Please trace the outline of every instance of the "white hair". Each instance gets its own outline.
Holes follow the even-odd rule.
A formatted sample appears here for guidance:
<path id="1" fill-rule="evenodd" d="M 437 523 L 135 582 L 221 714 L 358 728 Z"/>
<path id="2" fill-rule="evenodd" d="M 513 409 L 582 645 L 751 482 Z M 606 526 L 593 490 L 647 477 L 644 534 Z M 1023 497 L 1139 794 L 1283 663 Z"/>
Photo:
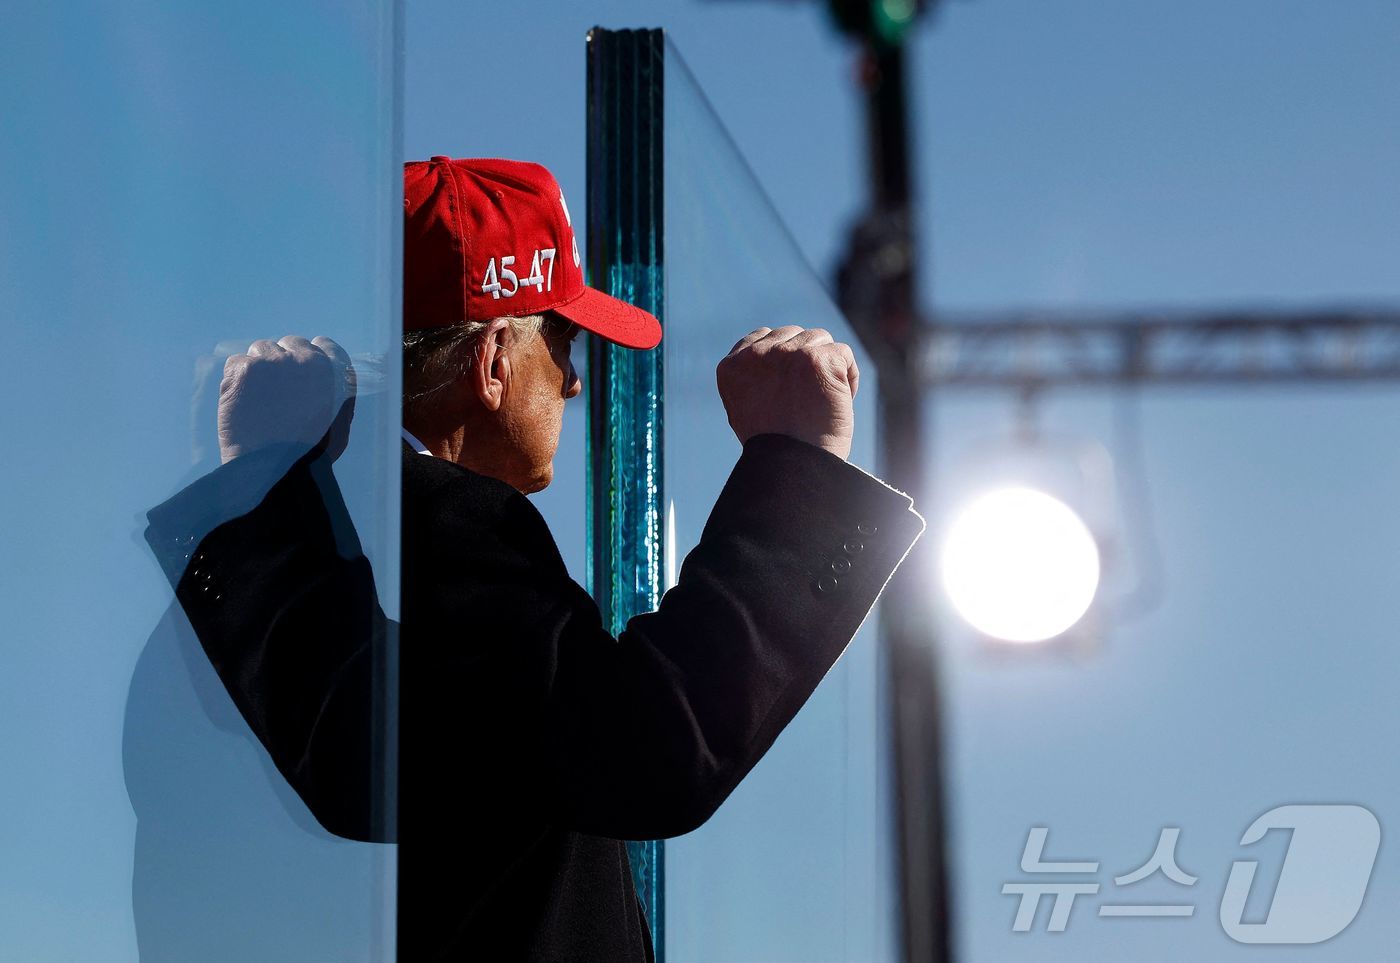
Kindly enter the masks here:
<path id="1" fill-rule="evenodd" d="M 465 375 L 479 355 L 480 338 L 491 321 L 459 323 L 442 327 L 406 332 L 403 337 L 403 387 L 405 416 L 410 416 L 431 406 L 435 397 Z M 543 313 L 525 316 L 496 319 L 508 321 L 515 341 L 522 342 L 540 334 L 545 320 Z"/>

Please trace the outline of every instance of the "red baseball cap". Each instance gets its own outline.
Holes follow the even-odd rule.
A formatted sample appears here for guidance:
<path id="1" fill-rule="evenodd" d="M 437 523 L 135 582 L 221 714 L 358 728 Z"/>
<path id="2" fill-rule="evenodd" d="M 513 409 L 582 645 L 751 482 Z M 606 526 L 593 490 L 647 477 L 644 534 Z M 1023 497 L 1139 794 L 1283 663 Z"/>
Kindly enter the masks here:
<path id="1" fill-rule="evenodd" d="M 542 165 L 501 159 L 458 159 L 438 156 L 405 164 L 404 330 L 422 330 L 461 322 L 553 312 L 606 340 L 631 348 L 655 348 L 662 336 L 660 323 L 652 314 L 586 285 L 570 213 L 556 179 Z"/>

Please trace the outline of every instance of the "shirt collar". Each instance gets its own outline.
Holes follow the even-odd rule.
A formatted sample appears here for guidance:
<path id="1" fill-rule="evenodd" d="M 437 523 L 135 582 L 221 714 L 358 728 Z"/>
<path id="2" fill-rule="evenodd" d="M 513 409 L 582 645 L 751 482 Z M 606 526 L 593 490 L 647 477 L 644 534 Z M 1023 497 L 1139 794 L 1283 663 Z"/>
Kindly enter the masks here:
<path id="1" fill-rule="evenodd" d="M 401 428 L 402 438 L 419 454 L 431 456 L 432 454 L 422 442 L 405 428 Z"/>

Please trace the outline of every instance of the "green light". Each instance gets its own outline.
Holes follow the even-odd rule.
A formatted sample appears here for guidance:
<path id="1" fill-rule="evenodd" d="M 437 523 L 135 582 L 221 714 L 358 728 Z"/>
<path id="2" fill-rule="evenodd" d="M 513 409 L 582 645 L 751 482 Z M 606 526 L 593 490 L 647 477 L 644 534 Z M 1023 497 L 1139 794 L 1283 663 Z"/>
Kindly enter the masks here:
<path id="1" fill-rule="evenodd" d="M 917 9 L 915 0 L 880 0 L 879 5 L 884 16 L 893 22 L 905 24 L 913 20 Z"/>
<path id="2" fill-rule="evenodd" d="M 917 0 L 876 0 L 874 7 L 876 33 L 888 43 L 900 43 L 904 34 L 916 18 L 918 11 Z"/>

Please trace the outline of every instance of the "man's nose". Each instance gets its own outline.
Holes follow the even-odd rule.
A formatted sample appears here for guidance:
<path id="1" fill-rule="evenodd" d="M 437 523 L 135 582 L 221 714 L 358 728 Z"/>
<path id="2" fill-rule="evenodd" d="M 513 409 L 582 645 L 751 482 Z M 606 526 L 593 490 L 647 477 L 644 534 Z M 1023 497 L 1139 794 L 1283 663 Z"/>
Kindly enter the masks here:
<path id="1" fill-rule="evenodd" d="M 571 399 L 579 395 L 581 391 L 581 381 L 572 362 L 570 362 L 568 374 L 568 379 L 564 395 L 566 399 Z"/>

